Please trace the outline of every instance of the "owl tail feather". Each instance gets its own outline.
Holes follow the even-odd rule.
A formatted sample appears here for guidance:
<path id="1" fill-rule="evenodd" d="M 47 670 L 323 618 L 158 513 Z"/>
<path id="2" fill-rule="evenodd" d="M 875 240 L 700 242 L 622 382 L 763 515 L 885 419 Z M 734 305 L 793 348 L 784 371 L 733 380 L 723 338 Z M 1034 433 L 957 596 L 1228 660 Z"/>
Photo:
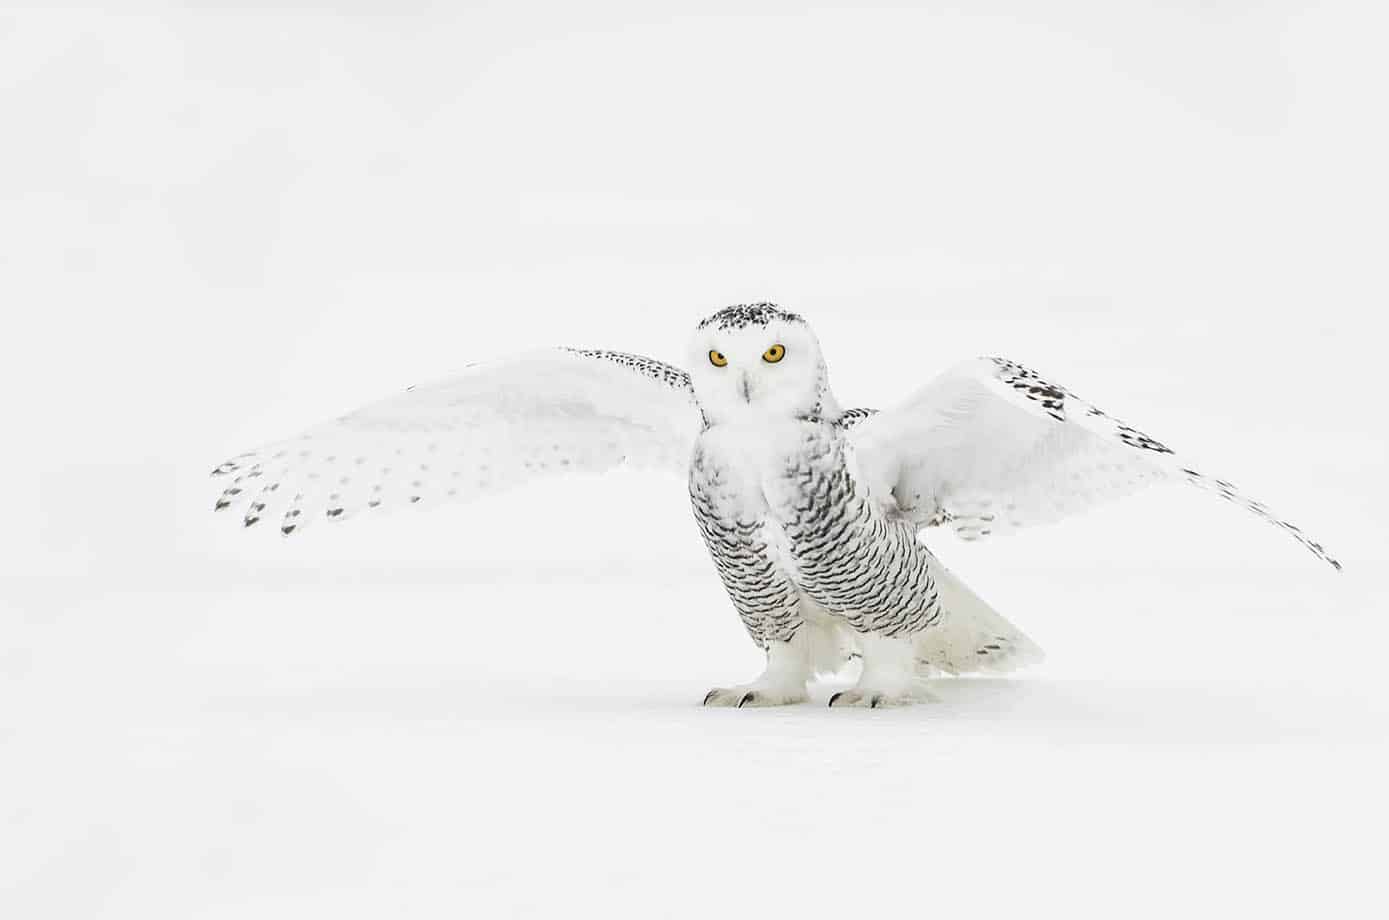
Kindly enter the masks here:
<path id="1" fill-rule="evenodd" d="M 952 674 L 1009 672 L 1040 662 L 1044 656 L 1039 646 L 1007 620 L 936 560 L 932 566 L 943 612 L 939 621 L 919 634 L 916 640 L 916 657 L 923 670 L 937 669 Z"/>

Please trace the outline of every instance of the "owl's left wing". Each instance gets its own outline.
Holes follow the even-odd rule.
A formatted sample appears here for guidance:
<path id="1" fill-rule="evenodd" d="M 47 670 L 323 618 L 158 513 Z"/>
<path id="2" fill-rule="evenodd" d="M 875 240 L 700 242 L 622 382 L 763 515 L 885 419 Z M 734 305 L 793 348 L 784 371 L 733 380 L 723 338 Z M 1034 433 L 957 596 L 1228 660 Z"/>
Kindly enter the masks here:
<path id="1" fill-rule="evenodd" d="M 620 352 L 555 348 L 470 367 L 452 378 L 421 386 L 226 461 L 212 472 L 226 482 L 214 510 L 234 512 L 246 527 L 272 520 L 286 536 L 319 519 L 341 520 L 366 509 L 466 499 L 514 488 L 544 476 L 573 472 L 601 472 L 621 467 L 666 469 L 684 476 L 701 421 L 687 373 L 661 361 Z"/>
<path id="2" fill-rule="evenodd" d="M 875 495 L 890 496 L 898 511 L 921 527 L 947 525 L 964 539 L 976 539 L 1027 525 L 1051 522 L 1162 480 L 1185 481 L 1215 493 L 1279 527 L 1337 570 L 1340 564 L 1296 526 L 1275 516 L 1266 506 L 1239 493 L 1230 483 L 1198 473 L 1161 443 L 1021 365 L 1003 358 L 987 357 L 963 362 L 937 377 L 898 408 L 854 420 L 848 434 L 855 446 L 860 470 Z"/>

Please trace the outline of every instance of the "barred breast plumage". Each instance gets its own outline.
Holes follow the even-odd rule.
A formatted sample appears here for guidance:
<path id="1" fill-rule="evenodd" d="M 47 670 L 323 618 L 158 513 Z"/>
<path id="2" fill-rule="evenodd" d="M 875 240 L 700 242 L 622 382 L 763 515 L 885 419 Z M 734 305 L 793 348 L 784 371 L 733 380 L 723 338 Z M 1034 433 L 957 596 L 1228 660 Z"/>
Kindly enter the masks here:
<path id="1" fill-rule="evenodd" d="M 855 630 L 893 637 L 914 635 L 939 620 L 941 609 L 929 552 L 916 540 L 914 525 L 888 516 L 854 475 L 851 446 L 843 435 L 843 426 L 817 418 L 805 418 L 753 432 L 708 428 L 697 442 L 691 466 L 690 495 L 696 520 L 725 586 L 750 635 L 763 647 L 770 641 L 789 641 L 805 622 L 804 598 L 844 621 Z"/>

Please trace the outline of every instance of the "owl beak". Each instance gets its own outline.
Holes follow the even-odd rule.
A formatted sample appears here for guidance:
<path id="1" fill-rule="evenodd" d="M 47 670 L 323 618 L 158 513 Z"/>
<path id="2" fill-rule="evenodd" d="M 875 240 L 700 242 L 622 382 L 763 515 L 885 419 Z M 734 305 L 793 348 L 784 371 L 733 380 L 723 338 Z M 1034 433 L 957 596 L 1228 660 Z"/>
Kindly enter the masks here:
<path id="1" fill-rule="evenodd" d="M 740 375 L 740 392 L 745 401 L 750 404 L 751 400 L 750 389 L 750 379 L 748 373 L 744 372 Z"/>

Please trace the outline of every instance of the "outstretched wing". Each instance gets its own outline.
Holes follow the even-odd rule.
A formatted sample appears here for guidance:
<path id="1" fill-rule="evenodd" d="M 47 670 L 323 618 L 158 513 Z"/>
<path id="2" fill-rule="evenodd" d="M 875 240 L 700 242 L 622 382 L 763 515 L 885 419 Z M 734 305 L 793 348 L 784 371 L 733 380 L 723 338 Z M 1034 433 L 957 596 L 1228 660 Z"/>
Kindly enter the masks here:
<path id="1" fill-rule="evenodd" d="M 1283 529 L 1321 559 L 1339 569 L 1341 565 L 1296 526 L 1275 516 L 1267 507 L 1240 494 L 1230 483 L 1203 475 L 1186 465 L 1170 448 L 1020 365 L 1002 358 L 988 357 L 960 363 L 932 381 L 897 409 L 871 415 L 850 428 L 862 473 L 878 495 L 891 495 L 901 513 L 921 526 L 948 525 L 964 539 L 976 539 L 1027 525 L 1050 522 L 1129 493 L 1158 480 L 1182 480 L 1211 491 Z"/>
<path id="2" fill-rule="evenodd" d="M 453 378 L 418 387 L 317 426 L 295 437 L 238 455 L 212 471 L 227 481 L 214 510 L 234 513 L 245 526 L 273 520 L 287 536 L 319 518 L 342 520 L 363 509 L 467 499 L 516 487 L 543 476 L 571 472 L 603 472 L 620 466 L 667 469 L 684 475 L 700 419 L 687 373 L 663 362 L 619 352 L 572 349 L 545 349 L 501 361 L 471 366 Z"/>

